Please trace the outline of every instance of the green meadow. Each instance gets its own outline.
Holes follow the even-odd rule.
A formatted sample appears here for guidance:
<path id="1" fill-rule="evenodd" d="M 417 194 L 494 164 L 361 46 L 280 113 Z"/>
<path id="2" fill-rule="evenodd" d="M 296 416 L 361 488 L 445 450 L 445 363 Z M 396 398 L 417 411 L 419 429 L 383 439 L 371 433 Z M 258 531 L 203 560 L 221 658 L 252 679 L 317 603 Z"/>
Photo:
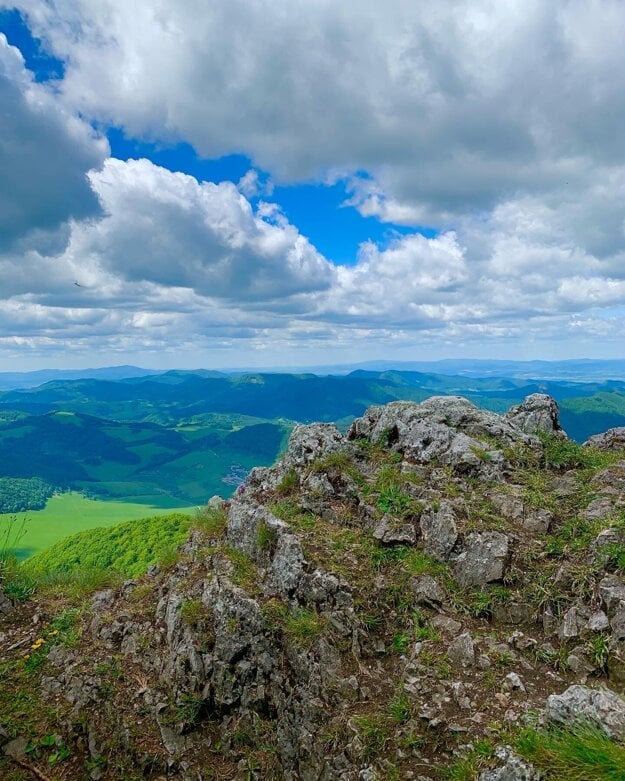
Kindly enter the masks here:
<path id="1" fill-rule="evenodd" d="M 48 501 L 46 509 L 13 514 L 0 514 L 0 533 L 12 519 L 17 519 L 18 527 L 22 520 L 26 521 L 24 534 L 14 551 L 18 559 L 25 559 L 49 547 L 63 538 L 81 531 L 98 527 L 105 527 L 150 516 L 168 515 L 174 512 L 192 512 L 196 507 L 175 507 L 171 504 L 158 506 L 120 501 L 106 501 L 89 499 L 75 492 L 54 495 Z"/>

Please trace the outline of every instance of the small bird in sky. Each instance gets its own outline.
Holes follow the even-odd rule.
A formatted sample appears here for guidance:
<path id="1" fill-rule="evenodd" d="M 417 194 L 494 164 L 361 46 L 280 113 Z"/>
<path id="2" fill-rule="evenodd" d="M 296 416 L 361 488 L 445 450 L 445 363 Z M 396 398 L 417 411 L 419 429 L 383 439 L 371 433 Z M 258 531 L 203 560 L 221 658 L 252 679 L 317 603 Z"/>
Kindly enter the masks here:
<path id="1" fill-rule="evenodd" d="M 74 285 L 78 287 L 85 287 L 79 283 L 80 282 L 74 281 Z"/>

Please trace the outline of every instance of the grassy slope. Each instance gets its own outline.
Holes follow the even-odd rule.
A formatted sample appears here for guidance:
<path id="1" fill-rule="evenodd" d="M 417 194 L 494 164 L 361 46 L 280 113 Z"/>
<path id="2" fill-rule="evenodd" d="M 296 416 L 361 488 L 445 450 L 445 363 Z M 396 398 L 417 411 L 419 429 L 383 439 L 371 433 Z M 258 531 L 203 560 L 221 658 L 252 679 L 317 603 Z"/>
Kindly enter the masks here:
<path id="1" fill-rule="evenodd" d="M 25 558 L 45 549 L 62 539 L 83 530 L 98 527 L 107 527 L 126 521 L 131 521 L 151 515 L 165 515 L 178 510 L 182 512 L 189 511 L 194 508 L 152 507 L 140 504 L 112 501 L 93 501 L 75 493 L 69 493 L 53 496 L 44 510 L 17 514 L 17 519 L 24 518 L 29 519 L 26 533 L 15 552 L 18 558 Z M 7 522 L 9 518 L 16 516 L 0 515 L 0 525 Z"/>
<path id="2" fill-rule="evenodd" d="M 151 565 L 168 555 L 186 539 L 192 518 L 185 513 L 169 513 L 165 515 L 149 517 L 119 524 L 109 528 L 87 529 L 60 541 L 30 559 L 27 566 L 29 570 L 48 578 L 58 573 L 88 571 L 112 571 L 127 577 L 140 576 Z"/>

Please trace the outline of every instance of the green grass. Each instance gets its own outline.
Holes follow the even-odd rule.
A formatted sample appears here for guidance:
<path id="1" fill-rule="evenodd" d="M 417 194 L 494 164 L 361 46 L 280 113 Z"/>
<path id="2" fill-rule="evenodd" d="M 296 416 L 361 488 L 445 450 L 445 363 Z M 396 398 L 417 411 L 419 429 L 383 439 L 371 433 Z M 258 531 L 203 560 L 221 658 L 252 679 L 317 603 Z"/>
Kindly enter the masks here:
<path id="1" fill-rule="evenodd" d="M 545 780 L 552 781 L 563 779 L 570 781 L 625 781 L 625 746 L 609 739 L 602 731 L 591 726 L 580 726 L 575 729 L 569 730 L 555 727 L 545 731 L 532 728 L 524 730 L 516 740 L 516 748 L 519 754 L 545 773 Z"/>
<path id="2" fill-rule="evenodd" d="M 104 501 L 88 499 L 77 493 L 65 493 L 52 496 L 44 510 L 13 514 L 0 514 L 0 530 L 13 516 L 19 520 L 27 519 L 25 533 L 14 552 L 18 559 L 23 560 L 46 549 L 69 536 L 88 529 L 111 526 L 124 522 L 146 517 L 148 515 L 165 515 L 174 512 L 189 512 L 193 508 L 163 508 L 134 503 L 114 501 Z"/>
<path id="3" fill-rule="evenodd" d="M 313 610 L 306 608 L 300 608 L 287 615 L 284 622 L 284 628 L 285 632 L 295 644 L 301 647 L 307 648 L 313 645 L 323 634 L 327 627 L 327 621 Z"/>

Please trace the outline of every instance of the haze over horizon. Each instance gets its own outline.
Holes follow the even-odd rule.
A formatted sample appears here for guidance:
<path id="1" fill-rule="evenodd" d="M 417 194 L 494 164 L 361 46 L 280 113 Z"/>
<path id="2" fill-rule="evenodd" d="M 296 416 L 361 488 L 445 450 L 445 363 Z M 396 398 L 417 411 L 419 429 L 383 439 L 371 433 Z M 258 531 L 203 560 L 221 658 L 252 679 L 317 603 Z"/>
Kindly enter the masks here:
<path id="1" fill-rule="evenodd" d="M 0 0 L 0 372 L 131 364 L 153 368 L 316 366 L 380 360 L 411 361 L 461 357 L 513 359 L 620 358 L 625 332 L 625 86 L 622 45 L 625 34 L 625 5 L 617 0 L 541 2 L 441 2 L 434 8 L 393 0 L 384 7 L 369 1 L 295 0 L 286 6 L 237 0 L 212 2 L 151 0 Z"/>

